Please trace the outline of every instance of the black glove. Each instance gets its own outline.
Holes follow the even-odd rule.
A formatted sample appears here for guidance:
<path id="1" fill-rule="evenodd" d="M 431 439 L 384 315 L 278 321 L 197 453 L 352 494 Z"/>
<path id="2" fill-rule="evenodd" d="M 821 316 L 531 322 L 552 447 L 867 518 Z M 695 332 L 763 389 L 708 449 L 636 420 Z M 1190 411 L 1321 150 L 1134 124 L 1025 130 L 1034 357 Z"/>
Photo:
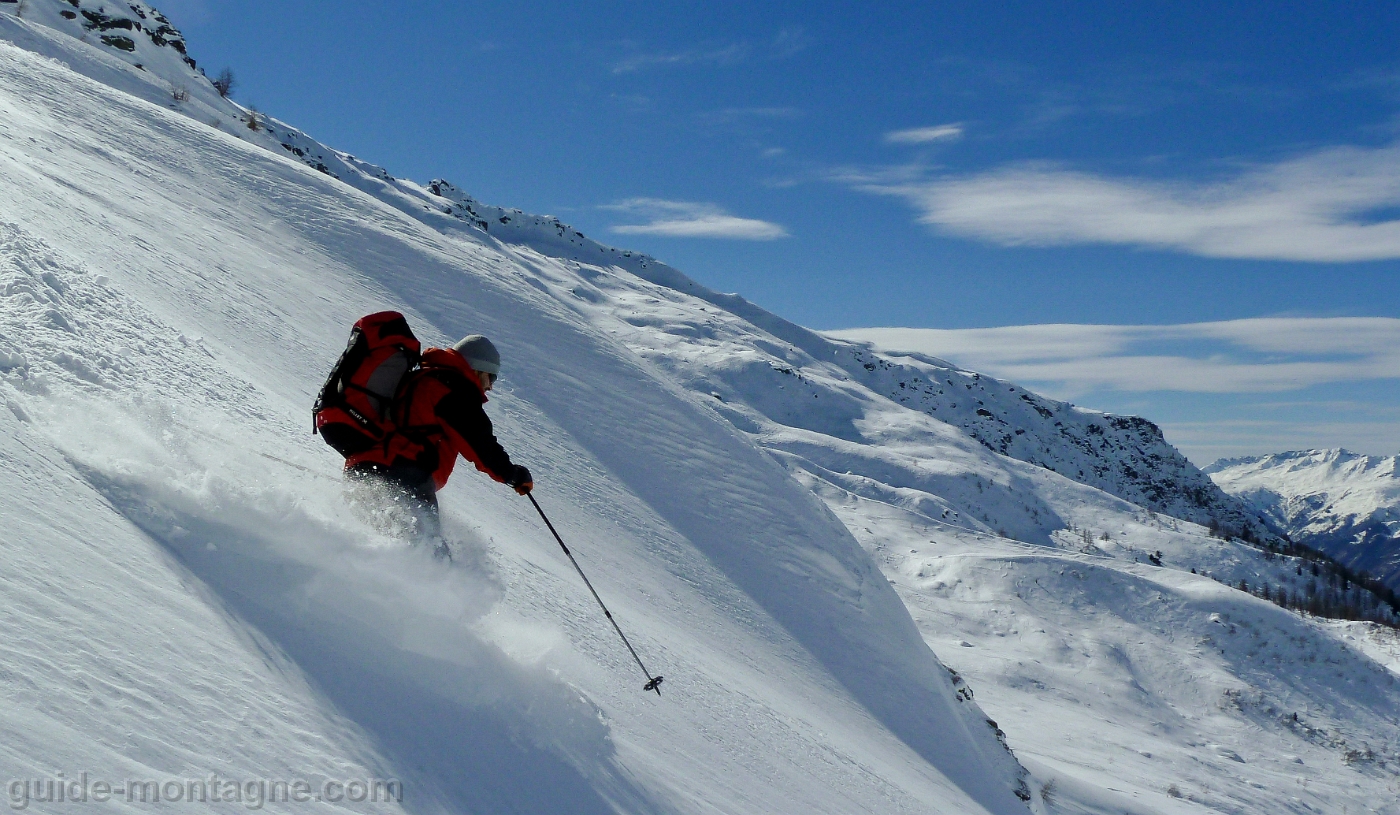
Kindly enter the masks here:
<path id="1" fill-rule="evenodd" d="M 528 494 L 533 488 L 533 483 L 530 471 L 525 467 L 521 465 L 514 465 L 510 474 L 505 483 L 522 496 Z"/>

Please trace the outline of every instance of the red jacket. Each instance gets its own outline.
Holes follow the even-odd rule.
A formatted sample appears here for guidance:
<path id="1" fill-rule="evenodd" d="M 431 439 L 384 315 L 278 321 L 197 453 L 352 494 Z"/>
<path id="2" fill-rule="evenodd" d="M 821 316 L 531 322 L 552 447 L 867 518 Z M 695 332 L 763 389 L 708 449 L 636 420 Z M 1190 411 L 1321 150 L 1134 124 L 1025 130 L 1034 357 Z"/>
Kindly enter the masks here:
<path id="1" fill-rule="evenodd" d="M 396 429 L 379 446 L 346 460 L 346 469 L 367 464 L 377 464 L 386 467 L 413 467 L 431 475 L 436 489 L 440 489 L 447 483 L 459 454 L 498 482 L 506 482 L 515 467 L 495 437 L 492 425 L 482 406 L 488 400 L 478 374 L 456 350 L 429 347 L 422 355 L 420 369 L 410 374 L 402 386 L 395 405 Z"/>

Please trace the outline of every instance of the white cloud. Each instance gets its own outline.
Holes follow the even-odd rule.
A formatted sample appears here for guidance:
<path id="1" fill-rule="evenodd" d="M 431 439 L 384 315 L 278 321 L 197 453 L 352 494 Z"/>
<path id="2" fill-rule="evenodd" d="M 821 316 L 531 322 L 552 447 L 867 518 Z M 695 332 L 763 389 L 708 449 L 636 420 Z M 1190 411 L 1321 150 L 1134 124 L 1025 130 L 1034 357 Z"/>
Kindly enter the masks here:
<path id="1" fill-rule="evenodd" d="M 1400 380 L 1400 318 L 1263 318 L 1220 322 L 1156 326 L 1086 325 L 1039 325 L 965 330 L 873 328 L 829 332 L 834 336 L 872 343 L 886 350 L 918 353 L 952 360 L 957 364 L 1024 383 L 1042 383 L 1073 392 L 1107 389 L 1123 391 L 1168 391 L 1210 393 L 1254 393 L 1298 390 L 1320 384 L 1374 380 Z M 1171 346 L 1192 342 L 1195 354 L 1170 353 Z"/>
<path id="2" fill-rule="evenodd" d="M 635 53 L 614 63 L 610 71 L 616 75 L 628 74 L 646 69 L 698 65 L 730 65 L 742 63 L 754 58 L 776 60 L 788 59 L 810 48 L 814 42 L 800 26 L 781 28 L 770 42 L 756 44 L 746 40 L 666 52 Z"/>
<path id="3" fill-rule="evenodd" d="M 604 208 L 626 212 L 650 219 L 648 223 L 619 225 L 609 228 L 614 233 L 745 240 L 771 240 L 788 237 L 787 231 L 780 225 L 761 220 L 736 217 L 713 204 L 671 201 L 647 198 L 634 198 Z"/>
<path id="4" fill-rule="evenodd" d="M 884 140 L 889 143 L 921 144 L 925 143 L 959 139 L 963 134 L 964 130 L 962 124 L 946 124 L 936 126 L 924 127 L 901 130 L 885 133 Z"/>
<path id="5" fill-rule="evenodd" d="M 1164 422 L 1160 425 L 1167 437 L 1194 462 L 1203 465 L 1223 457 L 1261 454 L 1286 450 L 1322 449 L 1339 447 L 1381 455 L 1394 455 L 1400 448 L 1400 421 L 1368 421 L 1345 416 L 1340 420 L 1332 421 L 1304 418 L 1285 420 L 1260 419 Z M 1316 416 L 1327 416 L 1326 406 L 1316 406 Z"/>
<path id="6" fill-rule="evenodd" d="M 865 191 L 902 196 L 921 212 L 918 220 L 946 231 L 1009 245 L 1119 244 L 1172 250 L 1210 257 L 1322 262 L 1349 262 L 1400 258 L 1400 219 L 1372 217 L 1400 205 L 1400 145 L 1371 149 L 1344 147 L 1324 150 L 1277 164 L 1256 168 L 1224 181 L 1212 183 L 1166 182 L 1108 177 L 1041 166 L 1012 167 L 961 178 L 922 178 L 903 182 L 848 174 L 844 179 Z"/>
<path id="7" fill-rule="evenodd" d="M 744 42 L 738 42 L 711 49 L 695 49 L 673 52 L 663 52 L 633 55 L 614 64 L 611 70 L 613 74 L 618 75 L 635 72 L 647 68 L 697 65 L 695 64 L 730 65 L 745 61 L 752 53 L 752 46 Z"/>
<path id="8" fill-rule="evenodd" d="M 1246 348 L 1262 352 L 1372 355 L 1400 349 L 1400 320 L 1391 318 L 1259 318 L 1255 319 L 1196 324 L 1180 327 L 1188 334 L 1227 340 Z"/>
<path id="9" fill-rule="evenodd" d="M 770 58 L 776 60 L 787 59 L 813 46 L 813 41 L 801 26 L 782 28 L 775 37 L 770 46 Z"/>
<path id="10" fill-rule="evenodd" d="M 1379 357 L 1340 362 L 1331 361 L 1243 362 L 1217 358 L 1204 359 L 1167 355 L 1123 355 L 1088 359 L 1002 365 L 1000 371 L 1008 378 L 1018 381 L 1056 382 L 1087 390 L 1102 388 L 1131 391 L 1162 391 L 1228 393 L 1245 393 L 1296 390 L 1320 384 L 1400 377 L 1400 357 Z"/>

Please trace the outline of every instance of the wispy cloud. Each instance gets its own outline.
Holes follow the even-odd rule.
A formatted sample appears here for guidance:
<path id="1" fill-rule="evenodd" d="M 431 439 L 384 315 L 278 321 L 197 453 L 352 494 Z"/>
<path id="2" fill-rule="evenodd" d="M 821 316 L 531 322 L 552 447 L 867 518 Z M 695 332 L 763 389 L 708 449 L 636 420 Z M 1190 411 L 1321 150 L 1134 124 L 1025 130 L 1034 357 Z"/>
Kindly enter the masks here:
<path id="1" fill-rule="evenodd" d="M 1400 203 L 1400 145 L 1377 148 L 1338 147 L 1253 169 L 1226 180 L 1214 182 L 1170 182 L 1110 177 L 1040 165 L 1015 166 L 966 177 L 923 177 L 900 181 L 872 173 L 838 173 L 834 177 L 865 191 L 903 197 L 918 210 L 920 221 L 945 231 L 1008 245 L 1118 244 L 1170 250 L 1211 257 L 1320 262 L 1372 261 L 1400 258 L 1400 223 L 1393 211 Z"/>
<path id="2" fill-rule="evenodd" d="M 1339 416 L 1329 413 L 1324 405 L 1317 405 L 1310 416 L 1282 420 L 1252 419 L 1197 421 L 1168 421 L 1160 424 L 1167 437 L 1196 463 L 1203 465 L 1220 458 L 1296 450 L 1338 448 L 1381 455 L 1394 455 L 1400 448 L 1400 424 L 1396 421 L 1371 421 L 1349 414 Z M 1338 416 L 1335 421 L 1317 420 L 1319 416 Z"/>
<path id="3" fill-rule="evenodd" d="M 613 63 L 610 71 L 615 75 L 627 74 L 648 69 L 702 65 L 720 66 L 737 64 L 754 59 L 781 60 L 790 58 L 810 48 L 814 42 L 801 26 L 782 28 L 770 41 L 755 43 L 748 40 L 676 50 L 633 54 Z"/>
<path id="4" fill-rule="evenodd" d="M 714 204 L 672 201 L 648 198 L 635 198 L 603 207 L 648 219 L 649 223 L 616 225 L 610 228 L 613 233 L 744 240 L 772 240 L 788 237 L 787 231 L 780 225 L 761 220 L 736 217 Z"/>
<path id="5" fill-rule="evenodd" d="M 916 144 L 955 140 L 961 137 L 964 132 L 963 124 L 958 123 L 899 130 L 886 133 L 884 139 L 887 143 Z"/>
<path id="6" fill-rule="evenodd" d="M 616 75 L 630 73 L 650 68 L 698 65 L 728 65 L 742 62 L 752 54 L 753 48 L 749 43 L 739 42 L 712 48 L 698 48 L 679 51 L 636 54 L 614 63 L 610 72 Z"/>
<path id="7" fill-rule="evenodd" d="M 920 353 L 952 360 L 958 364 L 1020 382 L 1047 384 L 1064 393 L 1101 390 L 1215 393 L 1256 393 L 1298 390 L 1321 384 L 1375 380 L 1400 380 L 1400 318 L 1263 318 L 1217 322 L 1159 326 L 1090 325 L 1038 325 L 966 330 L 875 328 L 831 332 L 836 336 L 870 342 L 888 350 Z"/>
<path id="8" fill-rule="evenodd" d="M 800 25 L 781 29 L 774 38 L 769 48 L 769 58 L 776 60 L 787 59 L 812 47 L 814 41 Z"/>

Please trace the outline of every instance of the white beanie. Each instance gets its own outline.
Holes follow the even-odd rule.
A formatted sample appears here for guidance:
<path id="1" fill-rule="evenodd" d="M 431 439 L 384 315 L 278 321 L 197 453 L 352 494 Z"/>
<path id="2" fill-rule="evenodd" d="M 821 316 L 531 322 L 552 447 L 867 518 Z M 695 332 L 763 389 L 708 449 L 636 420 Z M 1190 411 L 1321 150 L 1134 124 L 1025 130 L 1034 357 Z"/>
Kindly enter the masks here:
<path id="1" fill-rule="evenodd" d="M 500 355 L 492 342 L 483 335 L 473 334 L 466 337 L 454 345 L 453 349 L 463 356 L 471 367 L 477 372 L 498 375 L 500 370 Z"/>

